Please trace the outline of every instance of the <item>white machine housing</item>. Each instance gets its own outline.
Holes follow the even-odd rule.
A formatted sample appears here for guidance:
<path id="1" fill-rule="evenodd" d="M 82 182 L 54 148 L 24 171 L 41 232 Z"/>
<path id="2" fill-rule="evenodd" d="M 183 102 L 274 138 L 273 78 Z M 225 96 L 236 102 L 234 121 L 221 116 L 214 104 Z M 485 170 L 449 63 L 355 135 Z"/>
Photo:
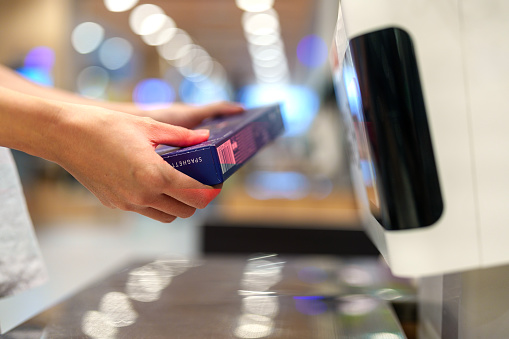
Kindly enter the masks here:
<path id="1" fill-rule="evenodd" d="M 408 229 L 386 230 L 371 212 L 362 173 L 356 156 L 352 156 L 351 167 L 352 178 L 366 231 L 383 255 L 395 275 L 410 277 L 425 276 L 509 263 L 509 2 L 504 0 L 412 0 L 341 0 L 332 54 L 334 58 L 334 80 L 336 87 L 345 82 L 343 77 L 345 54 L 352 39 L 386 28 L 395 27 L 408 33 L 411 38 L 415 53 L 443 205 L 440 218 L 430 225 Z M 348 108 L 340 102 L 341 111 L 346 120 L 352 154 L 360 152 Z"/>

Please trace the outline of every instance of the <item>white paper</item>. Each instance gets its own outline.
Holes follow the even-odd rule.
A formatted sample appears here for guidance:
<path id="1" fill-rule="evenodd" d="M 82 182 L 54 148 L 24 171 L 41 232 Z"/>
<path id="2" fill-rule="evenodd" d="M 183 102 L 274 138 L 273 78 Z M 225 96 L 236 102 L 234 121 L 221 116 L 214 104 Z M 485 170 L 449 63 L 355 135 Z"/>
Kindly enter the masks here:
<path id="1" fill-rule="evenodd" d="M 18 174 L 10 150 L 0 146 L 0 304 L 3 298 L 12 297 L 19 293 L 44 283 L 47 279 L 47 275 L 43 260 L 41 255 L 27 208 Z M 2 321 L 4 317 L 0 313 L 0 334 L 5 327 Z"/>

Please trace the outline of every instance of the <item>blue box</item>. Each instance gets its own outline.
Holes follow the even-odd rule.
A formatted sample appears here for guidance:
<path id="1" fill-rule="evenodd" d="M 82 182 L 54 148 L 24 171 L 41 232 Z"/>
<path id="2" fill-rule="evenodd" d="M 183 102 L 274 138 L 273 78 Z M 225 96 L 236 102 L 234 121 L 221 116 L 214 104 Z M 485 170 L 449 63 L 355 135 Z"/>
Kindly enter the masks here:
<path id="1" fill-rule="evenodd" d="M 279 104 L 246 110 L 241 114 L 224 117 L 209 119 L 195 129 L 210 129 L 210 136 L 208 140 L 197 145 L 181 148 L 165 145 L 160 145 L 156 148 L 156 152 L 173 167 L 178 170 L 206 185 L 215 185 L 223 182 L 236 171 L 263 147 L 284 132 L 284 125 Z"/>

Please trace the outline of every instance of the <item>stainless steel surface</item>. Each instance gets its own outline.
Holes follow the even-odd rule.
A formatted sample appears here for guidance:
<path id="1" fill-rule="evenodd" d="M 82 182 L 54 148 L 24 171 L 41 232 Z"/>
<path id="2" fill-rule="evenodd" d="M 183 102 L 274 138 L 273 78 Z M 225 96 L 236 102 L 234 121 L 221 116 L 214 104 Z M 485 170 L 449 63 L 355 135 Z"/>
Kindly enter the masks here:
<path id="1" fill-rule="evenodd" d="M 171 258 L 155 260 L 151 262 L 131 265 L 108 278 L 84 290 L 63 303 L 46 312 L 43 338 L 278 338 L 305 339 L 322 338 L 405 338 L 391 305 L 393 301 L 413 300 L 414 291 L 408 281 L 392 278 L 385 266 L 375 259 L 351 259 L 345 260 L 333 257 L 287 257 L 258 255 L 249 257 L 207 257 L 199 261 Z M 30 324 L 25 324 L 16 331 L 27 329 Z"/>

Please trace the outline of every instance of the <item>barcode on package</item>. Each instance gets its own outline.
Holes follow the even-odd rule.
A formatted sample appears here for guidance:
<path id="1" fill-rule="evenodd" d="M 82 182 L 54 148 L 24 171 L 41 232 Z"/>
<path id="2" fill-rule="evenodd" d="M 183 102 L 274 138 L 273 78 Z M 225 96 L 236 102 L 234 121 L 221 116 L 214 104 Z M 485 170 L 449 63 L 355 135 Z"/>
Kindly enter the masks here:
<path id="1" fill-rule="evenodd" d="M 221 169 L 223 174 L 225 173 L 236 164 L 231 142 L 232 141 L 228 140 L 226 142 L 221 145 L 217 147 L 218 155 L 220 161 Z"/>

